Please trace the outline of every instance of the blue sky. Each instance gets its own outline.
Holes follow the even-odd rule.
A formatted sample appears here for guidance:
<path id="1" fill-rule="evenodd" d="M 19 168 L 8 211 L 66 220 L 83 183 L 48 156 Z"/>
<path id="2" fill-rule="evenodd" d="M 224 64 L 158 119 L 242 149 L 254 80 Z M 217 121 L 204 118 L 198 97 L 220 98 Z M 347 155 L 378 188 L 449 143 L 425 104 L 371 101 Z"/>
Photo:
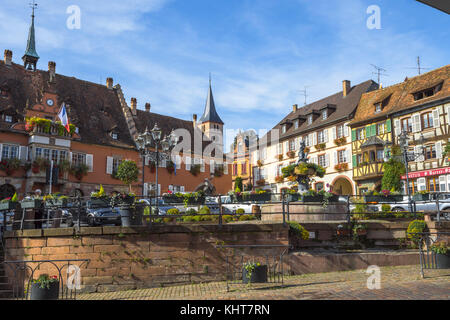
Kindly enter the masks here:
<path id="1" fill-rule="evenodd" d="M 416 66 L 416 58 L 420 56 L 424 67 L 437 68 L 450 63 L 450 20 L 447 14 L 412 0 L 137 0 L 57 0 L 41 0 L 36 14 L 37 50 L 41 58 L 38 67 L 46 70 L 48 61 L 57 61 L 57 73 L 101 83 L 109 76 L 122 85 L 128 102 L 132 96 L 138 98 L 138 107 L 143 108 L 146 102 L 152 103 L 152 111 L 191 120 L 193 113 L 202 114 L 207 94 L 208 74 L 212 73 L 214 94 L 217 108 L 228 129 L 269 129 L 292 110 L 292 104 L 303 105 L 304 98 L 299 91 L 306 86 L 309 103 L 341 90 L 343 79 L 351 80 L 353 85 L 376 77 L 370 64 L 381 65 L 389 76 L 381 78 L 383 85 L 390 85 L 417 74 L 417 70 L 408 68 Z M 24 51 L 30 19 L 29 0 L 3 0 L 0 9 L 0 50 L 13 49 L 15 62 L 19 63 Z M 78 5 L 81 10 L 81 30 L 71 30 L 66 27 L 66 8 L 71 5 Z M 369 30 L 365 24 L 370 15 L 365 12 L 370 5 L 378 5 L 381 10 L 381 30 Z"/>

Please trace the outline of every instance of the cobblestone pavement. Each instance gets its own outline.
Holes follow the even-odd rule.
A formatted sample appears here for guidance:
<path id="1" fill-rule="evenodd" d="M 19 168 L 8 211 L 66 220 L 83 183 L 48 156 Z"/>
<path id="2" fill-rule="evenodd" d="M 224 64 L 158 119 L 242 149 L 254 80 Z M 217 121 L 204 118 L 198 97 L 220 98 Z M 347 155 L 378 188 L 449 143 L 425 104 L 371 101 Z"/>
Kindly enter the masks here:
<path id="1" fill-rule="evenodd" d="M 367 290 L 367 280 L 370 275 L 363 270 L 302 275 L 285 277 L 283 287 L 278 283 L 248 286 L 240 284 L 231 284 L 228 293 L 226 282 L 221 282 L 175 286 L 117 292 L 85 294 L 77 296 L 78 300 L 230 300 L 293 300 L 316 299 L 336 300 L 343 299 L 359 300 L 412 299 L 424 300 L 433 299 L 450 300 L 450 270 L 425 270 L 425 279 L 420 279 L 420 266 L 403 266 L 399 267 L 381 267 L 381 290 Z"/>

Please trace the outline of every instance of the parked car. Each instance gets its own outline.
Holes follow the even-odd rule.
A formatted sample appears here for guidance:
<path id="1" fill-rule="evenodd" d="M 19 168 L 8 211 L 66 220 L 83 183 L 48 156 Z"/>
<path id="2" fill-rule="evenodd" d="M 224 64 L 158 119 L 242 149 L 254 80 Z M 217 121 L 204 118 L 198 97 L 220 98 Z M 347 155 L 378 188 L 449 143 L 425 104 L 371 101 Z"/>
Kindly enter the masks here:
<path id="1" fill-rule="evenodd" d="M 66 222 L 68 227 L 72 227 L 78 219 L 78 214 L 80 215 L 80 219 L 81 223 L 86 223 L 90 226 L 106 225 L 111 224 L 118 226 L 121 226 L 121 216 L 119 212 L 116 208 L 106 207 L 102 207 L 92 206 L 91 201 L 87 201 L 86 204 L 81 207 L 81 209 L 75 206 L 62 210 L 63 214 L 63 222 Z"/>
<path id="2" fill-rule="evenodd" d="M 15 212 L 13 211 L 8 211 L 4 212 L 0 212 L 0 230 L 11 230 L 11 226 L 14 216 Z M 3 224 L 6 222 L 6 225 Z"/>
<path id="3" fill-rule="evenodd" d="M 143 203 L 151 207 L 152 216 L 153 215 L 166 215 L 167 211 L 171 209 L 177 209 L 182 213 L 186 211 L 186 208 L 182 205 L 176 206 L 167 204 L 162 198 L 158 198 L 158 199 L 153 198 L 151 199 L 140 199 L 139 202 Z M 158 204 L 158 208 L 156 208 L 156 203 Z"/>
<path id="4" fill-rule="evenodd" d="M 430 194 L 430 200 L 426 201 L 415 201 L 415 210 L 418 212 L 438 212 L 437 201 L 437 197 L 439 197 L 439 209 L 441 212 L 443 218 L 450 220 L 450 194 L 439 193 L 441 194 Z M 405 197 L 404 201 L 391 205 L 394 212 L 409 211 L 408 205 L 409 201 L 408 202 L 408 197 Z"/>

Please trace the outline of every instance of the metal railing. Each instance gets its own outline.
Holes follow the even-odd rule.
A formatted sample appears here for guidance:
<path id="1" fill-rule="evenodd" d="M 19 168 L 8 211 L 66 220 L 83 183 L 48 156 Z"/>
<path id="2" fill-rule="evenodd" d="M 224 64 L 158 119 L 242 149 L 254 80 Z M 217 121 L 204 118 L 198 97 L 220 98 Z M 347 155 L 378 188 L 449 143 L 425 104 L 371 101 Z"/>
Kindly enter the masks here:
<path id="1" fill-rule="evenodd" d="M 68 198 L 62 202 L 41 202 L 33 208 L 0 211 L 0 231 L 9 230 L 40 229 L 67 227 L 77 227 L 110 224 L 129 226 L 145 225 L 151 228 L 152 224 L 186 222 L 210 222 L 222 225 L 228 222 L 240 220 L 261 219 L 261 207 L 265 205 L 273 205 L 278 207 L 270 212 L 264 211 L 263 216 L 280 216 L 283 223 L 290 221 L 293 214 L 320 214 L 341 221 L 381 219 L 423 218 L 426 213 L 440 222 L 443 218 L 450 220 L 450 196 L 446 193 L 432 194 L 432 200 L 413 201 L 413 212 L 408 212 L 408 203 L 405 195 L 397 198 L 388 198 L 381 196 L 377 198 L 357 195 L 345 196 L 334 196 L 330 198 L 316 197 L 303 198 L 297 194 L 279 193 L 271 194 L 234 197 L 221 195 L 206 197 L 179 198 L 174 196 L 165 196 L 136 197 L 134 203 L 112 203 L 109 198 L 93 199 L 89 197 Z M 448 204 L 449 211 L 445 212 L 441 208 Z M 298 207 L 307 207 L 313 210 L 303 210 Z"/>
<path id="2" fill-rule="evenodd" d="M 432 250 L 433 245 L 442 241 L 446 243 L 447 246 L 450 241 L 450 232 L 423 232 L 416 235 L 418 237 L 417 241 L 419 246 L 420 260 L 420 269 L 421 277 L 424 278 L 425 276 L 424 269 L 437 269 L 441 267 L 438 264 L 437 257 L 437 253 Z M 450 258 L 447 253 L 447 260 L 448 260 L 446 268 L 450 268 Z M 445 260 L 445 254 L 443 258 Z"/>

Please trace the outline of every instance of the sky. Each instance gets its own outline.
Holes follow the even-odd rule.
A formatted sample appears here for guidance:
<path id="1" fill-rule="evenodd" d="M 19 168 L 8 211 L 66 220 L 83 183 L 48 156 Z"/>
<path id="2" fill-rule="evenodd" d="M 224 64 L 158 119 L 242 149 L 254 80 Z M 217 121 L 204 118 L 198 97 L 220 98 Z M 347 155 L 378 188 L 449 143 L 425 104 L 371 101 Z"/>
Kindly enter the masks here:
<path id="1" fill-rule="evenodd" d="M 302 90 L 306 90 L 308 103 L 342 91 L 342 80 L 349 80 L 354 84 L 377 78 L 373 64 L 386 69 L 381 79 L 383 86 L 391 85 L 418 74 L 416 57 L 420 56 L 424 72 L 450 63 L 450 16 L 414 0 L 159 0 L 39 0 L 36 15 L 36 45 L 40 60 L 37 67 L 46 71 L 48 61 L 56 61 L 57 73 L 105 85 L 107 77 L 113 77 L 115 84 L 120 83 L 128 103 L 133 96 L 138 99 L 138 108 L 144 109 L 145 102 L 151 102 L 153 112 L 191 120 L 194 113 L 201 117 L 205 106 L 210 72 L 216 107 L 227 129 L 242 130 L 254 129 L 261 134 L 275 125 L 292 110 L 292 104 L 305 105 Z M 0 50 L 12 49 L 14 62 L 19 63 L 25 50 L 31 11 L 28 0 L 3 0 L 0 9 Z M 374 13 L 367 10 L 372 4 L 380 8 L 380 28 L 368 29 L 367 22 Z M 75 21 L 69 7 L 76 5 L 81 15 L 79 28 L 69 28 L 67 22 Z"/>

